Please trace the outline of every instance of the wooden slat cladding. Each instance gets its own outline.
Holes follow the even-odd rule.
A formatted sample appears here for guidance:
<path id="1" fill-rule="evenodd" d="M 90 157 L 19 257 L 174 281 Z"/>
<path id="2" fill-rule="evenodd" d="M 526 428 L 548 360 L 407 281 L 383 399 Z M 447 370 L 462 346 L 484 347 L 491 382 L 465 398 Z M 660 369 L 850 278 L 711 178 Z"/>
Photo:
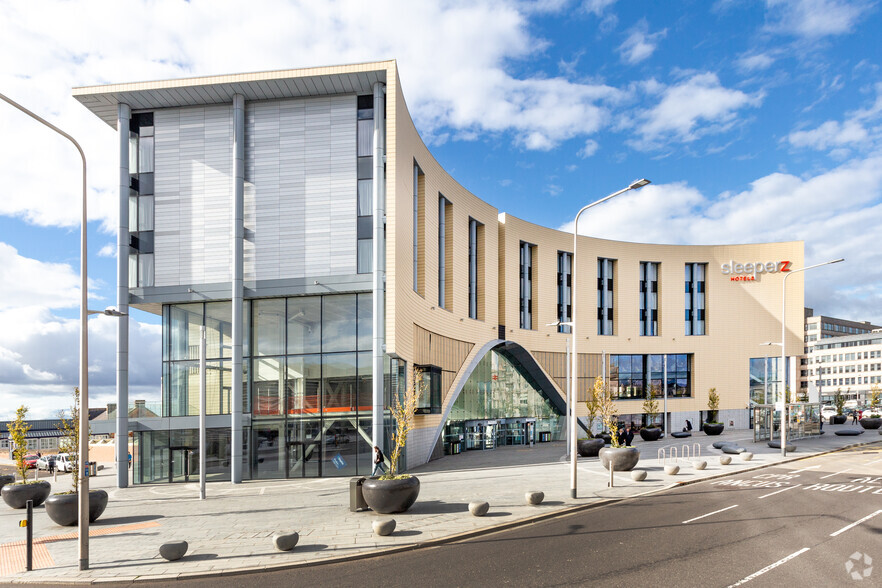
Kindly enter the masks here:
<path id="1" fill-rule="evenodd" d="M 440 335 L 429 331 L 417 325 L 414 325 L 414 365 L 432 365 L 442 368 L 442 388 L 444 397 L 441 401 L 445 401 L 456 376 L 459 372 L 472 349 L 474 344 Z"/>
<path id="2" fill-rule="evenodd" d="M 588 392 L 592 389 L 595 378 L 602 373 L 601 363 L 602 359 L 602 354 L 585 354 L 579 353 L 577 396 L 577 402 L 584 402 L 588 396 Z M 540 365 L 553 380 L 563 394 L 566 389 L 566 353 L 557 352 L 533 351 L 532 354 Z"/>

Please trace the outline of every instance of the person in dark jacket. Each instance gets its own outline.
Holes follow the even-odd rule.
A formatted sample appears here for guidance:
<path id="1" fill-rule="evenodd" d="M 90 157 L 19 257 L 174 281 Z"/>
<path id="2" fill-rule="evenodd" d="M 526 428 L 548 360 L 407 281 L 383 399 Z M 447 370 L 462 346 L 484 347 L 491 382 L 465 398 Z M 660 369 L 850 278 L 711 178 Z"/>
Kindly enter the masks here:
<path id="1" fill-rule="evenodd" d="M 633 424 L 628 427 L 625 437 L 625 446 L 631 446 L 633 440 L 635 436 L 634 427 Z"/>
<path id="2" fill-rule="evenodd" d="M 378 446 L 374 446 L 374 467 L 371 476 L 376 476 L 378 471 L 384 474 L 386 473 L 385 468 L 384 461 L 384 457 L 381 451 Z"/>

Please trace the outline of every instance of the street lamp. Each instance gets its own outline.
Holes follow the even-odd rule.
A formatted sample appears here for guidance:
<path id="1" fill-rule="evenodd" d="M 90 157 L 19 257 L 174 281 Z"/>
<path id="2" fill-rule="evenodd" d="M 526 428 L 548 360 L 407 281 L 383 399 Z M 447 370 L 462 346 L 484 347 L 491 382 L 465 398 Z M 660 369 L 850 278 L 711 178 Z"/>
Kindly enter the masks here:
<path id="1" fill-rule="evenodd" d="M 82 160 L 81 265 L 80 272 L 81 276 L 80 327 L 80 345 L 79 382 L 80 398 L 79 433 L 78 510 L 79 570 L 87 570 L 89 566 L 89 480 L 85 473 L 88 467 L 89 414 L 88 405 L 88 373 L 87 258 L 87 174 L 86 157 L 81 147 L 74 138 L 21 105 L 0 93 L 1 99 L 64 137 L 73 143 L 80 155 Z"/>
<path id="2" fill-rule="evenodd" d="M 571 444 L 569 440 L 575 433 L 575 417 L 574 413 L 575 399 L 574 385 L 571 385 L 570 380 L 569 361 L 570 363 L 570 339 L 566 340 L 566 364 L 567 368 L 566 391 L 567 440 L 565 457 L 571 457 Z M 573 322 L 563 322 L 559 319 L 551 323 L 547 323 L 546 326 L 572 326 Z"/>
<path id="3" fill-rule="evenodd" d="M 578 224 L 581 214 L 590 208 L 603 203 L 630 190 L 639 189 L 651 183 L 649 179 L 641 179 L 631 183 L 628 187 L 624 188 L 581 208 L 575 216 L 573 228 L 573 240 L 572 285 L 572 327 L 571 331 L 572 339 L 572 353 L 573 359 L 571 369 L 571 378 L 574 397 L 578 380 L 577 323 L 577 286 L 578 282 L 576 277 L 577 263 L 577 248 Z M 569 439 L 571 460 L 571 498 L 577 498 L 577 461 L 576 457 L 577 451 L 575 429 L 575 413 L 570 428 L 571 434 Z"/>
<path id="4" fill-rule="evenodd" d="M 839 258 L 799 269 L 791 270 L 784 278 L 782 282 L 782 339 L 781 343 L 782 355 L 782 368 L 784 372 L 782 376 L 783 395 L 781 441 L 781 447 L 782 457 L 786 457 L 786 441 L 788 421 L 787 416 L 786 381 L 786 354 L 785 350 L 786 338 L 786 323 L 785 319 L 786 309 L 786 282 L 789 277 L 794 274 L 826 265 L 842 262 L 845 258 Z"/>

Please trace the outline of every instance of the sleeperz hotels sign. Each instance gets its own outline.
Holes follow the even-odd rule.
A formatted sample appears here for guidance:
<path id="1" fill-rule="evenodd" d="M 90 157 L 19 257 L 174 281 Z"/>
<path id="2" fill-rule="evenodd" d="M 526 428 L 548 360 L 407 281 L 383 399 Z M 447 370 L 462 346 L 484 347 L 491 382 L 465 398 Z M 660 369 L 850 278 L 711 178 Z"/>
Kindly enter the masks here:
<path id="1" fill-rule="evenodd" d="M 730 275 L 730 281 L 755 281 L 757 275 L 765 273 L 781 273 L 791 271 L 791 261 L 772 261 L 764 262 L 742 263 L 732 261 L 721 265 L 721 271 L 723 275 Z"/>

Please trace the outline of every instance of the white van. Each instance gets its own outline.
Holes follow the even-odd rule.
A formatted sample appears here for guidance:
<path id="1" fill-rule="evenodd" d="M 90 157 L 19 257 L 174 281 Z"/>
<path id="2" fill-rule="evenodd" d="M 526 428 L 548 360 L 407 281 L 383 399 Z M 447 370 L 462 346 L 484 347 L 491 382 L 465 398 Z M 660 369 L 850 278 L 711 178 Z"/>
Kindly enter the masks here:
<path id="1" fill-rule="evenodd" d="M 57 471 L 62 472 L 69 472 L 73 470 L 73 462 L 70 454 L 66 453 L 60 453 L 56 455 L 55 467 Z"/>
<path id="2" fill-rule="evenodd" d="M 844 405 L 844 409 L 857 409 L 858 407 L 858 401 L 855 399 L 851 400 L 849 400 L 845 401 Z"/>
<path id="3" fill-rule="evenodd" d="M 824 405 L 821 410 L 821 416 L 828 419 L 837 414 L 837 411 L 835 407 L 831 405 Z"/>

